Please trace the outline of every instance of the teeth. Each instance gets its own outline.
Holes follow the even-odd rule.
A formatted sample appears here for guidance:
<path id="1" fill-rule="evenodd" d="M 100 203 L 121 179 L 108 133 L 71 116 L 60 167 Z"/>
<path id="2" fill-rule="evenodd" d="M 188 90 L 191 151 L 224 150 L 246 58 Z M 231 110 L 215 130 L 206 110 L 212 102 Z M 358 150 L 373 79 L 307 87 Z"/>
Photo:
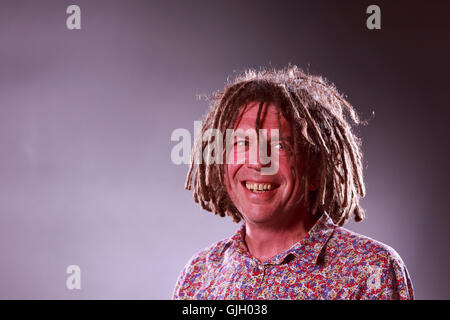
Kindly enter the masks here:
<path id="1" fill-rule="evenodd" d="M 268 183 L 263 183 L 265 184 L 259 183 L 261 184 L 255 183 L 248 183 L 247 181 L 246 186 L 246 188 L 254 192 L 261 193 L 267 191 L 274 189 L 273 188 L 272 184 Z"/>

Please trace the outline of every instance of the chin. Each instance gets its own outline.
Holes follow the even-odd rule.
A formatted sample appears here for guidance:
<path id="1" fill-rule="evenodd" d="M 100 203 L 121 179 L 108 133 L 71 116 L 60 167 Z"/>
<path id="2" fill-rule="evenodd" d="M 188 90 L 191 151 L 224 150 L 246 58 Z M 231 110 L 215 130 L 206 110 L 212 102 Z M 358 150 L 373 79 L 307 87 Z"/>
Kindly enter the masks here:
<path id="1" fill-rule="evenodd" d="M 256 209 L 253 205 L 252 208 L 246 208 L 248 209 L 242 211 L 246 222 L 259 223 L 263 223 L 271 221 L 276 215 L 275 211 L 274 210 L 270 210 L 266 207 L 262 206 L 257 206 Z"/>

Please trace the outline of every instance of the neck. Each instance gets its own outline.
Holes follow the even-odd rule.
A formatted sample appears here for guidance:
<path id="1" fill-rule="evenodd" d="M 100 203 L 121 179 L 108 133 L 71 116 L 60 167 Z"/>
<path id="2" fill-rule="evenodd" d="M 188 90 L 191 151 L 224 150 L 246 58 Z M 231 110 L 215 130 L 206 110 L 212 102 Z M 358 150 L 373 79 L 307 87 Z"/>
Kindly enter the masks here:
<path id="1" fill-rule="evenodd" d="M 255 258 L 262 262 L 266 261 L 278 254 L 289 249 L 296 243 L 306 236 L 310 229 L 318 219 L 318 216 L 313 216 L 305 210 L 301 210 L 290 219 L 284 219 L 280 223 L 280 219 L 274 223 L 272 222 L 257 223 L 257 222 L 246 221 L 246 228 L 245 241 L 249 251 Z"/>

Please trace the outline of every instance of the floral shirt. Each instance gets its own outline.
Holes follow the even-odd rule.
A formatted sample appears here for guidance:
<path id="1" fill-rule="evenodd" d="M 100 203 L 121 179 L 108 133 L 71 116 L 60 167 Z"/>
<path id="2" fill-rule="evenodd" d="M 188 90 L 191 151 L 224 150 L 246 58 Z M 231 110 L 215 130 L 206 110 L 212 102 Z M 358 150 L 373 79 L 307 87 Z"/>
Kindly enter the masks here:
<path id="1" fill-rule="evenodd" d="M 245 224 L 232 236 L 208 247 L 192 257 L 179 276 L 172 299 L 414 299 L 413 287 L 405 265 L 398 254 L 388 246 L 369 238 L 335 225 L 327 213 L 323 214 L 305 237 L 289 249 L 264 262 L 258 260 L 250 254 L 245 244 Z"/>

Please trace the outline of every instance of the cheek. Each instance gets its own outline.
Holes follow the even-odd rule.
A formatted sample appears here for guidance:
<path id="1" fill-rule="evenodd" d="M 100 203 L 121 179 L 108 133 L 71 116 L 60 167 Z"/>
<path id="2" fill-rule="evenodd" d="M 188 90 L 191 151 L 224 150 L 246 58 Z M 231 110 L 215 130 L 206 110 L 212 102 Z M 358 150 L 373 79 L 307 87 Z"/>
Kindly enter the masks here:
<path id="1" fill-rule="evenodd" d="M 225 172 L 228 177 L 232 179 L 235 175 L 238 168 L 237 167 L 239 166 L 232 164 L 227 164 L 225 170 Z"/>
<path id="2" fill-rule="evenodd" d="M 240 165 L 231 164 L 227 164 L 225 167 L 225 181 L 228 192 L 230 192 L 230 188 L 231 188 L 234 182 L 234 179 L 238 170 L 239 166 Z"/>
<path id="3" fill-rule="evenodd" d="M 285 191 L 290 193 L 292 192 L 296 193 L 301 189 L 302 185 L 301 181 L 303 172 L 303 167 L 301 163 L 295 163 L 292 158 L 288 157 L 284 157 L 280 156 L 279 163 L 279 173 L 285 180 L 288 187 L 289 188 Z"/>
<path id="4" fill-rule="evenodd" d="M 280 155 L 279 158 L 278 164 L 279 168 L 279 172 L 286 180 L 290 181 L 294 179 L 295 178 L 293 172 L 294 167 L 295 165 L 291 159 L 289 157 Z"/>

